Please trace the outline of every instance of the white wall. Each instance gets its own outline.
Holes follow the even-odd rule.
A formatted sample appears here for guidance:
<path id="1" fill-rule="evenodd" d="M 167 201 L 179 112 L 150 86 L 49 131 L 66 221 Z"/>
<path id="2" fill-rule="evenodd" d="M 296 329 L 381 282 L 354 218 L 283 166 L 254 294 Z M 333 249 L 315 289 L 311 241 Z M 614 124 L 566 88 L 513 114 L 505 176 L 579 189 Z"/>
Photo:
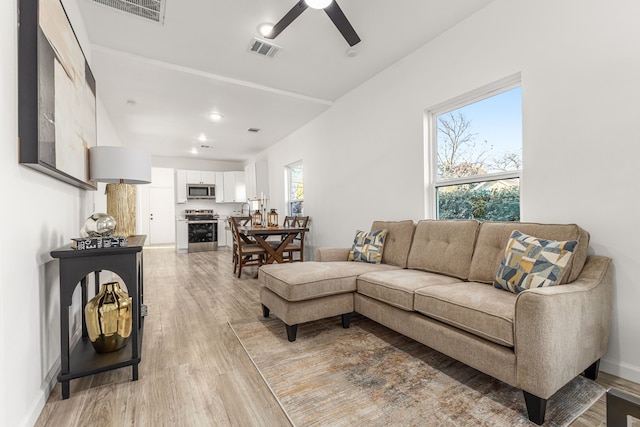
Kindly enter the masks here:
<path id="1" fill-rule="evenodd" d="M 606 371 L 640 383 L 640 320 L 636 249 L 640 234 L 634 222 L 640 209 L 636 153 L 640 138 L 640 121 L 638 117 L 640 93 L 640 26 L 636 23 L 640 12 L 640 3 L 633 0 L 611 2 L 575 0 L 498 0 L 337 101 L 331 109 L 265 152 L 269 165 L 270 197 L 274 206 L 284 210 L 284 165 L 303 158 L 305 185 L 305 212 L 313 218 L 311 237 L 314 246 L 349 246 L 356 228 L 367 229 L 373 219 L 420 219 L 425 217 L 424 112 L 430 107 L 520 71 L 522 78 L 523 107 L 524 173 L 522 181 L 522 221 L 576 222 L 590 232 L 592 253 L 613 257 L 616 276 L 614 314 L 609 349 L 600 367 Z"/>
<path id="2" fill-rule="evenodd" d="M 224 161 L 219 161 L 203 159 L 199 159 L 153 156 L 152 159 L 152 167 L 158 167 L 191 170 L 220 171 L 235 171 L 244 170 L 244 166 L 242 162 Z"/>
<path id="3" fill-rule="evenodd" d="M 17 67 L 17 1 L 0 1 L 0 49 L 3 57 L 0 63 L 0 155 L 0 184 L 2 236 L 0 240 L 0 426 L 26 426 L 33 425 L 46 401 L 51 386 L 55 383 L 60 361 L 59 324 L 59 294 L 58 263 L 49 256 L 50 251 L 69 242 L 71 237 L 76 237 L 84 221 L 93 210 L 93 205 L 103 203 L 104 196 L 80 189 L 18 164 Z M 89 61 L 88 41 L 75 0 L 64 0 L 64 4 Z M 103 144 L 103 137 L 109 140 L 110 145 L 120 145 L 100 102 L 98 102 L 98 141 Z"/>

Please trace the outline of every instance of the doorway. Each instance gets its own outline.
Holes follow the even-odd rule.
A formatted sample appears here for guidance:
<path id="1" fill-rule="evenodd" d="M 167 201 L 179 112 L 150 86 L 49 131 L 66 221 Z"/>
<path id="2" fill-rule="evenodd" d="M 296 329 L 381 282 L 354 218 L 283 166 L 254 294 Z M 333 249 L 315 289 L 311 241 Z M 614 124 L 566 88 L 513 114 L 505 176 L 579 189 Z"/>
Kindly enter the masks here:
<path id="1" fill-rule="evenodd" d="M 161 244 L 171 244 L 175 243 L 175 217 L 174 194 L 173 188 L 159 187 L 149 187 L 149 231 L 148 242 L 150 245 Z"/>

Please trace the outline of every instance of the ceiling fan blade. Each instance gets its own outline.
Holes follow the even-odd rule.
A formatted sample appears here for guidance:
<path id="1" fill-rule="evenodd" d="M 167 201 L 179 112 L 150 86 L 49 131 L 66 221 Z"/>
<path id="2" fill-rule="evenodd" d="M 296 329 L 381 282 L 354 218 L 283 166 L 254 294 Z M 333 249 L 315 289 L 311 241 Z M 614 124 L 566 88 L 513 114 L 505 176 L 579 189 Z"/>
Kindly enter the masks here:
<path id="1" fill-rule="evenodd" d="M 271 32 L 268 36 L 264 36 L 268 39 L 273 39 L 276 37 L 289 25 L 308 7 L 304 0 L 300 0 L 290 11 L 286 13 L 282 19 L 275 24 Z"/>
<path id="2" fill-rule="evenodd" d="M 339 6 L 335 0 L 331 4 L 324 9 L 327 14 L 346 40 L 350 46 L 353 46 L 360 42 L 361 40 L 348 20 L 342 10 Z"/>

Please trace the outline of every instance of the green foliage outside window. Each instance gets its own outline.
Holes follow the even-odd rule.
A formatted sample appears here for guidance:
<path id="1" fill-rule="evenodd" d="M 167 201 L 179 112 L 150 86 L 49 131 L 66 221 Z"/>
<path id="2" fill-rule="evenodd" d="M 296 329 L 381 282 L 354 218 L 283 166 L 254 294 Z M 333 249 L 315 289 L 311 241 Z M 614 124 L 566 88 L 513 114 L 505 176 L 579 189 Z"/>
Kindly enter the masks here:
<path id="1" fill-rule="evenodd" d="M 475 219 L 481 221 L 520 221 L 520 197 L 518 185 L 513 185 L 501 188 L 486 189 L 486 188 L 477 189 L 473 183 L 453 186 L 445 189 L 439 189 L 437 193 L 438 213 L 438 219 Z"/>

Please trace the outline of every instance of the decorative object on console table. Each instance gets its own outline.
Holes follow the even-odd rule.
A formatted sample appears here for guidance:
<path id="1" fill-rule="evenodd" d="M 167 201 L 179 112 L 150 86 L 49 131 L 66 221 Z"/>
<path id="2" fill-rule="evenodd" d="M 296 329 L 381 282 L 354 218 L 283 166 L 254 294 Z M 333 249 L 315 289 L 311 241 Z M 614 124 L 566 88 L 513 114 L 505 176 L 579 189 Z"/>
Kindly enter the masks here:
<path id="1" fill-rule="evenodd" d="M 84 250 L 108 248 L 119 247 L 124 247 L 128 246 L 128 237 L 116 236 L 110 237 L 90 237 L 72 238 L 72 243 L 71 248 L 78 250 Z"/>
<path id="2" fill-rule="evenodd" d="M 119 282 L 112 282 L 103 284 L 99 293 L 85 305 L 85 320 L 88 337 L 96 352 L 101 353 L 108 353 L 121 349 L 127 345 L 132 329 L 131 299 L 127 293 L 120 288 Z"/>
<path id="3" fill-rule="evenodd" d="M 271 209 L 268 215 L 267 226 L 271 228 L 275 228 L 279 226 L 278 219 L 278 215 L 276 209 Z"/>
<path id="4" fill-rule="evenodd" d="M 107 183 L 106 189 L 107 199 L 107 213 L 115 218 L 117 225 L 115 236 L 131 236 L 136 234 L 136 187 L 132 184 L 143 184 L 151 182 L 151 168 L 149 155 L 141 150 L 126 147 L 110 146 L 99 146 L 90 148 L 90 174 L 92 180 Z"/>
<path id="5" fill-rule="evenodd" d="M 88 150 L 97 144 L 96 101 L 96 82 L 60 0 L 19 0 L 18 51 L 19 70 L 18 74 L 18 109 L 19 163 L 81 188 L 95 191 L 96 183 L 90 180 L 88 164 Z"/>
<path id="6" fill-rule="evenodd" d="M 82 237 L 107 237 L 112 235 L 116 228 L 116 220 L 111 216 L 104 213 L 94 213 L 86 220 L 80 232 Z"/>

